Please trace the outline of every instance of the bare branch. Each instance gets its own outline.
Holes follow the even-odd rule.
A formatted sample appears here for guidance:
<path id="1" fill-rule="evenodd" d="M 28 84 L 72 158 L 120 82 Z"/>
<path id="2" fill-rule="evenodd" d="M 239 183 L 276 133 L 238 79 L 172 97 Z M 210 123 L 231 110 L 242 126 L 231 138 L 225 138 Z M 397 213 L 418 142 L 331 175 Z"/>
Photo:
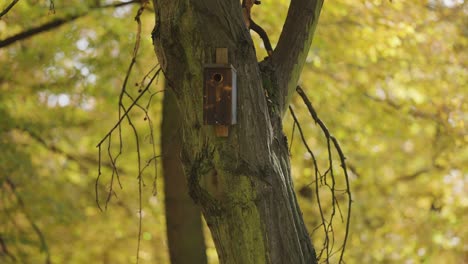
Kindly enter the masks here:
<path id="1" fill-rule="evenodd" d="M 135 100 L 129 107 L 122 115 L 114 126 L 114 127 L 109 130 L 109 131 L 101 140 L 97 145 L 96 147 L 100 147 L 105 140 L 108 139 L 108 138 L 113 131 L 120 125 L 124 118 L 126 118 L 126 117 L 135 105 L 137 105 L 137 104 L 139 100 L 145 93 L 145 92 L 149 90 L 150 86 L 154 80 L 158 75 L 161 70 L 161 68 L 159 68 L 143 91 L 137 96 Z"/>
<path id="2" fill-rule="evenodd" d="M 8 46 L 18 41 L 20 41 L 31 37 L 44 32 L 57 28 L 67 23 L 75 20 L 84 15 L 76 15 L 68 17 L 56 19 L 39 26 L 32 28 L 28 30 L 24 31 L 0 41 L 0 48 L 3 48 Z"/>
<path id="3" fill-rule="evenodd" d="M 343 243 L 340 249 L 341 252 L 338 264 L 344 262 L 343 258 L 349 233 L 351 211 L 352 199 L 349 180 L 349 177 L 345 160 L 346 159 L 340 145 L 335 137 L 331 135 L 328 129 L 323 122 L 318 116 L 310 101 L 307 96 L 304 92 L 301 87 L 297 86 L 296 90 L 303 100 L 307 107 L 311 116 L 315 122 L 319 125 L 323 132 L 327 140 L 327 145 L 329 157 L 329 170 L 332 181 L 332 186 L 329 186 L 325 180 L 325 185 L 329 187 L 332 197 L 332 212 L 330 217 L 330 221 L 326 229 L 333 232 L 333 228 L 332 223 L 335 212 L 335 205 L 339 208 L 338 201 L 335 196 L 335 176 L 333 170 L 331 147 L 330 141 L 332 142 L 335 149 L 338 154 L 343 172 L 346 185 L 345 193 L 347 194 L 348 200 L 348 209 L 347 213 L 345 234 L 344 236 Z M 340 213 L 341 215 L 341 209 L 339 209 Z"/>
<path id="4" fill-rule="evenodd" d="M 95 182 L 95 189 L 96 203 L 98 207 L 101 211 L 103 211 L 100 205 L 99 200 L 99 188 L 98 190 L 100 177 L 102 175 L 101 166 L 101 145 L 99 145 L 98 148 L 98 162 L 99 160 L 98 167 L 98 175 Z"/>
<path id="5" fill-rule="evenodd" d="M 321 203 L 321 200 L 319 192 L 319 180 L 322 176 L 319 170 L 316 158 L 314 154 L 307 143 L 301 126 L 291 106 L 289 106 L 289 109 L 294 121 L 294 123 L 297 127 L 304 145 L 312 159 L 314 165 L 315 179 L 315 192 L 318 206 L 321 218 L 321 223 L 316 229 L 322 226 L 324 229 L 324 233 L 325 237 L 323 246 L 319 254 L 318 259 L 323 253 L 324 249 L 328 249 L 326 251 L 328 254 L 329 243 L 329 239 L 326 222 L 323 210 Z M 327 259 L 328 261 L 328 256 Z"/>
<path id="6" fill-rule="evenodd" d="M 0 48 L 6 47 L 18 41 L 21 41 L 37 35 L 57 28 L 63 25 L 73 21 L 81 17 L 83 17 L 89 14 L 89 12 L 86 12 L 62 18 L 59 18 L 33 28 L 24 31 L 14 35 L 6 38 L 7 39 L 0 40 Z M 141 2 L 137 0 L 133 0 L 128 2 L 119 2 L 92 8 L 91 10 L 106 8 L 115 8 L 125 6 L 131 4 L 137 3 Z"/>
<path id="7" fill-rule="evenodd" d="M 19 0 L 13 0 L 0 14 L 0 18 L 7 14 L 10 10 Z"/>
<path id="8" fill-rule="evenodd" d="M 143 174 L 144 171 L 153 161 L 155 165 L 154 189 L 156 188 L 157 170 L 157 161 L 156 150 L 154 144 L 154 136 L 152 124 L 148 111 L 153 96 L 159 92 L 152 93 L 145 108 L 138 102 L 141 98 L 149 89 L 154 80 L 158 77 L 161 70 L 158 64 L 150 70 L 144 77 L 140 84 L 139 94 L 135 99 L 127 92 L 127 85 L 138 55 L 140 46 L 142 25 L 140 17 L 149 4 L 149 0 L 141 0 L 139 8 L 135 17 L 137 24 L 137 32 L 132 57 L 124 79 L 119 97 L 118 104 L 119 119 L 112 129 L 107 133 L 97 145 L 99 152 L 99 159 L 101 159 L 101 148 L 103 143 L 107 140 L 108 146 L 108 155 L 111 161 L 113 168 L 109 190 L 106 201 L 106 209 L 113 192 L 114 175 L 118 177 L 116 166 L 116 160 L 122 153 L 123 146 L 122 129 L 122 122 L 125 117 L 133 132 L 135 141 L 138 166 L 138 202 L 139 206 L 138 213 L 139 217 L 138 228 L 138 234 L 136 259 L 136 263 L 139 264 L 139 255 L 142 233 L 142 189 L 144 185 Z M 147 161 L 145 166 L 142 166 L 141 143 L 137 129 L 129 113 L 136 106 L 143 111 L 149 127 L 151 144 L 153 145 L 153 157 Z M 112 134 L 118 128 L 119 139 L 119 152 L 114 159 L 110 148 L 111 144 Z M 128 109 L 124 104 L 124 96 L 128 97 L 132 101 Z M 98 176 L 96 180 L 96 186 L 101 174 L 99 165 L 98 172 Z M 96 188 L 96 200 L 99 206 L 98 192 Z M 145 87 L 143 88 L 148 78 L 149 80 Z M 151 78 L 148 77 L 155 72 Z"/>

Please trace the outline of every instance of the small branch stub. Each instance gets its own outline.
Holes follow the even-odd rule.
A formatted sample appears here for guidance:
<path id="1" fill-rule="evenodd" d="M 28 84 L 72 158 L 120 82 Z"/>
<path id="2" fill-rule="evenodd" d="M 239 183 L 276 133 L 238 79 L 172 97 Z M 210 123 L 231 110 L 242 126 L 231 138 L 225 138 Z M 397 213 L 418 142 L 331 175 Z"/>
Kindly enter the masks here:
<path id="1" fill-rule="evenodd" d="M 228 48 L 216 48 L 216 64 L 208 64 L 204 65 L 204 90 L 203 107 L 204 125 L 215 125 L 215 134 L 219 137 L 227 137 L 229 133 L 229 125 L 237 124 L 237 88 L 236 71 L 232 65 L 228 64 Z"/>

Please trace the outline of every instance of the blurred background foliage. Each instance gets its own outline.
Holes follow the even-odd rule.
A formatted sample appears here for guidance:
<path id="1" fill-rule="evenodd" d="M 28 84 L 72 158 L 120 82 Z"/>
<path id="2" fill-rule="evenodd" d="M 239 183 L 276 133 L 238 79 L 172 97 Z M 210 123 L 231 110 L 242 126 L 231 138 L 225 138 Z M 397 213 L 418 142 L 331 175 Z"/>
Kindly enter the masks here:
<path id="1" fill-rule="evenodd" d="M 464 0 L 363 1 L 338 0 L 326 1 L 300 83 L 309 96 L 319 115 L 342 145 L 351 173 L 353 204 L 350 235 L 346 255 L 347 263 L 468 263 L 468 213 L 468 135 L 467 131 L 468 113 L 468 6 Z M 0 22 L 0 263 L 135 263 L 138 232 L 138 188 L 135 144 L 129 126 L 123 129 L 124 155 L 118 159 L 123 189 L 116 188 L 107 210 L 102 214 L 96 206 L 94 189 L 98 160 L 96 145 L 117 120 L 117 101 L 132 54 L 136 30 L 134 18 L 138 5 L 109 1 L 60 1 L 27 0 L 18 2 Z M 322 246 L 323 234 L 313 229 L 320 223 L 316 204 L 312 163 L 288 114 L 285 120 L 285 132 L 289 138 L 295 184 L 305 219 L 317 250 Z M 162 191 L 152 196 L 153 174 L 147 172 L 143 192 L 143 226 L 141 263 L 169 263 L 166 242 Z M 143 14 L 141 49 L 127 88 L 130 94 L 137 95 L 143 77 L 156 63 L 151 40 L 154 14 L 150 6 Z M 253 19 L 267 31 L 274 46 L 278 39 L 289 1 L 265 1 L 253 9 Z M 326 142 L 297 95 L 292 104 L 304 130 L 309 144 L 322 165 L 326 168 Z M 159 142 L 149 140 L 148 123 L 142 112 L 134 111 L 132 115 L 144 144 L 143 152 L 147 160 L 153 144 L 159 146 Z M 51 22 L 62 21 L 60 25 L 10 44 L 4 41 L 22 32 Z M 162 94 L 152 99 L 151 112 L 155 138 L 159 139 Z M 100 200 L 105 201 L 111 173 L 109 161 L 103 160 L 103 180 L 99 182 Z M 335 217 L 335 250 L 343 238 L 344 225 Z M 259 60 L 267 56 L 259 37 L 253 34 Z M 209 263 L 218 263 L 212 243 L 208 242 Z M 154 85 L 153 92 L 162 89 L 161 81 Z M 0 5 L 2 11 L 11 1 L 3 1 Z M 337 198 L 345 209 L 344 195 Z M 337 172 L 340 160 L 334 160 Z M 327 199 L 323 191 L 325 208 Z"/>

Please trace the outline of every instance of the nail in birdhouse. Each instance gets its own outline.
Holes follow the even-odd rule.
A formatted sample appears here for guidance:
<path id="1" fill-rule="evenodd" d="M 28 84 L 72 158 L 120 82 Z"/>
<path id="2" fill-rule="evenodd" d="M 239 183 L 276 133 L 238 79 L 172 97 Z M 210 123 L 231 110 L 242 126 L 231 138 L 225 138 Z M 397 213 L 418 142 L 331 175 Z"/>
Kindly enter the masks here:
<path id="1" fill-rule="evenodd" d="M 229 125 L 236 124 L 237 120 L 237 111 L 236 107 L 237 103 L 237 92 L 236 71 L 231 64 L 206 64 L 204 67 L 204 97 L 203 103 L 204 125 Z"/>

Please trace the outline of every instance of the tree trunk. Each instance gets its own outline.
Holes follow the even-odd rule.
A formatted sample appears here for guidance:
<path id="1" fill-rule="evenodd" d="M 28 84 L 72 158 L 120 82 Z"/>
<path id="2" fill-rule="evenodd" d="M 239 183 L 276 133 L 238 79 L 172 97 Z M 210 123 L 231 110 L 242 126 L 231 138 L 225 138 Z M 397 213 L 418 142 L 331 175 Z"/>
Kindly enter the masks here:
<path id="1" fill-rule="evenodd" d="M 163 118 L 161 128 L 161 146 L 163 155 L 162 159 L 164 179 L 165 205 L 167 234 L 171 264 L 181 264 L 192 263 L 203 264 L 207 262 L 206 250 L 201 219 L 201 213 L 200 209 L 192 200 L 188 194 L 187 181 L 185 177 L 180 158 L 182 139 L 180 121 L 181 119 L 174 95 L 169 89 L 166 89 L 165 95 L 163 101 Z"/>
<path id="2" fill-rule="evenodd" d="M 175 93 L 182 114 L 183 140 L 182 159 L 189 184 L 189 192 L 194 201 L 200 205 L 213 237 L 221 263 L 316 263 L 315 252 L 312 246 L 296 200 L 291 177 L 287 141 L 282 131 L 282 117 L 297 81 L 310 45 L 323 1 L 305 0 L 293 0 L 290 7 L 284 29 L 277 46 L 271 57 L 260 64 L 256 61 L 252 40 L 243 22 L 240 1 L 194 0 L 153 0 L 156 11 L 156 23 L 153 35 L 156 53 L 170 86 Z M 229 48 L 229 62 L 237 69 L 238 104 L 237 124 L 230 127 L 229 138 L 216 138 L 213 126 L 203 126 L 203 65 L 215 62 L 214 52 L 217 47 Z"/>

